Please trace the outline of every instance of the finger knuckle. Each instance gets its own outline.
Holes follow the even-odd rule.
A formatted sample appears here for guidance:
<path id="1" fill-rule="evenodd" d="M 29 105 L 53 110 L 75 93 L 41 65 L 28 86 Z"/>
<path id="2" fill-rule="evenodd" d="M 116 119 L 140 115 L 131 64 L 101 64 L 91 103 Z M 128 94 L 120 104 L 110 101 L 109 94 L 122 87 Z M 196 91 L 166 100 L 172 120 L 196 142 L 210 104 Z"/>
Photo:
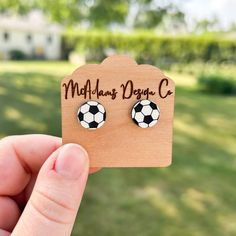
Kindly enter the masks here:
<path id="1" fill-rule="evenodd" d="M 66 205 L 61 202 L 50 196 L 46 193 L 39 190 L 35 190 L 34 192 L 34 196 L 30 199 L 31 204 L 35 211 L 42 217 L 48 221 L 60 224 L 69 224 L 73 223 L 73 217 L 74 209 L 70 208 Z"/>

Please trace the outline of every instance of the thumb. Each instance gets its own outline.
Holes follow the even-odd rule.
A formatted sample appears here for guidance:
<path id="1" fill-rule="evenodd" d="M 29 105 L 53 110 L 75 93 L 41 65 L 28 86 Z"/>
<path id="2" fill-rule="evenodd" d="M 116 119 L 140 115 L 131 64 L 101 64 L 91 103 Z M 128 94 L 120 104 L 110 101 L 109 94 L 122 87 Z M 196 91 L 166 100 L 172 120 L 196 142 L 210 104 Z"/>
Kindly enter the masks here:
<path id="1" fill-rule="evenodd" d="M 32 194 L 12 234 L 13 236 L 46 235 L 69 236 L 71 233 L 76 216 L 84 190 L 87 179 L 89 168 L 89 163 L 88 156 L 85 150 L 78 145 L 74 144 L 68 144 L 63 146 L 53 153 L 47 160 L 42 167 L 40 171 Z"/>

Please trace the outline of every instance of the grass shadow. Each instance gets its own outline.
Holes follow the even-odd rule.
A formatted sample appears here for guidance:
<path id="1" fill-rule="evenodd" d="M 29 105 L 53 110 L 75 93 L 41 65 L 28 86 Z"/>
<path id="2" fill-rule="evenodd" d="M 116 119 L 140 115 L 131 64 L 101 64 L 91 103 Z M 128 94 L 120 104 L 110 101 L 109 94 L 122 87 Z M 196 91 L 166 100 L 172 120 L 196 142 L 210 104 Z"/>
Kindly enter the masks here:
<path id="1" fill-rule="evenodd" d="M 2 73 L 0 79 L 0 106 L 2 115 L 0 120 L 1 136 L 6 135 L 32 133 L 43 133 L 60 136 L 61 135 L 60 120 L 60 78 L 55 76 L 38 73 L 11 73 Z"/>

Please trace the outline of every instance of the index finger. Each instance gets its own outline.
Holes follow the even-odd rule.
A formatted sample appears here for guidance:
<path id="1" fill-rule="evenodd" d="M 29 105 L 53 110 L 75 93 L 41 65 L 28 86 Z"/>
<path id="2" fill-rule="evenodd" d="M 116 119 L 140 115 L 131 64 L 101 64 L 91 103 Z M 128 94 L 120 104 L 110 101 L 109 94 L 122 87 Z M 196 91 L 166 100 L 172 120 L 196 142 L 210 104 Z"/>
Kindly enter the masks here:
<path id="1" fill-rule="evenodd" d="M 32 173 L 37 173 L 47 158 L 57 149 L 61 146 L 61 138 L 45 135 L 22 135 L 20 136 L 10 136 L 1 140 L 0 141 L 0 195 L 8 195 L 10 196 L 18 194 L 25 188 L 29 181 Z"/>

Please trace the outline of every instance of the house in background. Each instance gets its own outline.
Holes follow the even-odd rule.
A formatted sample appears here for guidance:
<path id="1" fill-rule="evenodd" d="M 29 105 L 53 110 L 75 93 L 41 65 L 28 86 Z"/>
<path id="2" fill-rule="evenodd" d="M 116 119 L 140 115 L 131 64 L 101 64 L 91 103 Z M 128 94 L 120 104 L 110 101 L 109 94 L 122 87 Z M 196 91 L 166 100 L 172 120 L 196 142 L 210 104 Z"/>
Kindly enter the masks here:
<path id="1" fill-rule="evenodd" d="M 45 18 L 41 12 L 37 11 L 32 11 L 26 16 L 8 16 L 4 15 L 0 16 L 0 59 L 10 59 L 15 56 L 12 55 L 17 52 L 23 54 L 28 58 L 43 59 L 53 60 L 60 59 L 61 55 L 61 42 L 62 28 L 58 25 L 49 23 Z"/>

